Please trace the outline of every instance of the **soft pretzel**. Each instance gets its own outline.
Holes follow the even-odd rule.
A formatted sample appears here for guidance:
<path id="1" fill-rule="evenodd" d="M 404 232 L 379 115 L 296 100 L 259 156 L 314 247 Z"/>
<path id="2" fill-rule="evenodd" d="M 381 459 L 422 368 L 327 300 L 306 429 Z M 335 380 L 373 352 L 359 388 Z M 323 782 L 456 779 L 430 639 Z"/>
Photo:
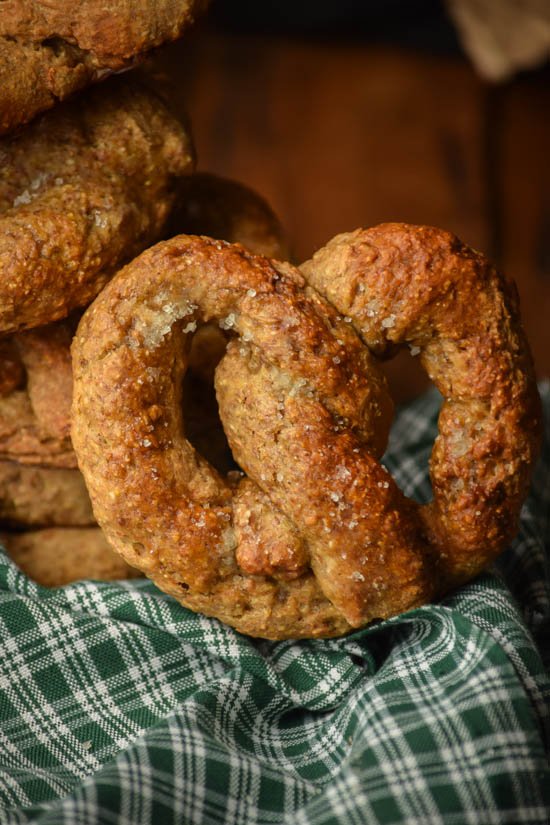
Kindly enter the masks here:
<path id="1" fill-rule="evenodd" d="M 358 435 L 376 453 L 383 451 L 388 413 L 383 380 L 353 330 L 317 294 L 306 295 L 303 278 L 289 266 L 248 255 L 242 247 L 190 236 L 181 236 L 151 248 L 122 271 L 85 314 L 73 342 L 74 395 L 72 440 L 89 490 L 97 520 L 115 549 L 190 607 L 217 616 L 246 632 L 273 637 L 331 635 L 351 627 L 344 614 L 326 598 L 316 578 L 330 586 L 332 573 L 323 553 L 331 523 L 324 518 L 335 509 L 328 488 L 321 492 L 319 474 L 313 470 L 322 513 L 316 513 L 307 491 L 291 496 L 308 539 L 279 508 L 290 496 L 292 474 L 299 463 L 273 443 L 272 426 L 284 432 L 284 393 L 288 394 L 290 407 L 297 410 L 303 446 L 318 444 L 334 429 L 335 420 L 352 419 Z M 238 333 L 236 358 L 242 358 L 253 375 L 267 358 L 284 385 L 273 400 L 268 380 L 261 429 L 256 442 L 261 469 L 256 483 L 246 478 L 234 488 L 195 452 L 182 433 L 179 397 L 186 357 L 181 340 L 199 324 L 216 319 L 226 329 Z M 420 598 L 428 584 L 419 568 L 424 564 L 419 546 L 408 547 L 399 517 L 394 522 L 395 550 L 391 553 L 393 565 L 403 555 L 422 581 L 408 598 Z M 359 572 L 351 554 L 341 574 L 355 589 L 359 582 L 349 576 Z M 331 537 L 331 560 L 339 559 L 345 535 Z M 258 524 L 256 548 L 249 538 L 250 519 Z M 316 576 L 308 570 L 309 553 L 315 558 Z M 312 404 L 320 419 L 305 413 Z M 316 396 L 322 397 L 332 412 L 325 411 Z M 299 487 L 304 486 L 303 468 L 299 472 Z M 260 444 L 265 435 L 269 456 Z M 312 420 L 311 432 L 302 429 Z"/>
<path id="2" fill-rule="evenodd" d="M 12 461 L 0 461 L 0 524 L 21 528 L 31 526 L 89 526 L 95 523 L 90 500 L 82 475 L 77 469 L 31 466 Z"/>
<path id="3" fill-rule="evenodd" d="M 515 292 L 484 259 L 448 234 L 435 229 L 388 225 L 336 239 L 301 269 L 334 299 L 347 295 L 346 316 L 339 315 L 292 267 L 246 254 L 243 249 L 203 238 L 179 237 L 148 250 L 119 273 L 83 317 L 73 344 L 74 377 L 73 440 L 98 520 L 115 549 L 185 605 L 217 617 L 250 634 L 273 638 L 334 635 L 424 602 L 480 571 L 513 535 L 539 441 L 540 411 L 529 352 L 517 315 Z M 383 355 L 390 342 L 418 347 L 425 366 L 446 397 L 432 464 L 434 501 L 423 508 L 406 498 L 377 460 L 385 446 L 391 408 L 384 381 L 370 351 L 354 330 L 355 324 L 374 351 Z M 215 373 L 220 412 L 234 456 L 247 475 L 237 483 L 221 477 L 185 441 L 177 399 L 186 362 L 185 339 L 201 324 L 215 319 L 234 336 Z"/>
<path id="4" fill-rule="evenodd" d="M 54 3 L 41 0 L 3 0 L 0 6 L 0 134 L 7 132 L 80 89 L 112 73 L 132 66 L 142 54 L 166 41 L 176 39 L 206 5 L 205 0 L 112 0 L 108 4 L 101 0 L 58 0 Z"/>
<path id="5" fill-rule="evenodd" d="M 192 169 L 193 155 L 188 134 L 153 93 L 118 77 L 98 89 L 94 89 L 74 103 L 63 105 L 43 116 L 18 135 L 0 142 L 0 334 L 38 326 L 66 316 L 72 309 L 87 306 L 118 267 L 160 237 L 175 195 L 175 180 Z"/>
<path id="6" fill-rule="evenodd" d="M 6 549 L 9 556 L 28 577 L 45 587 L 59 587 L 81 579 L 112 580 L 138 578 L 141 574 L 137 570 L 126 564 L 120 555 L 114 552 L 98 527 L 76 528 L 53 527 L 23 533 L 5 532 L 0 533 L 0 540 Z"/>
<path id="7" fill-rule="evenodd" d="M 76 323 L 75 317 L 61 321 L 3 339 L 5 349 L 9 346 L 9 356 L 0 361 L 0 385 L 4 385 L 6 391 L 0 398 L 0 460 L 9 460 L 28 465 L 40 465 L 53 468 L 76 468 L 77 464 L 70 438 L 70 408 L 72 396 L 72 366 L 70 354 L 70 346 Z"/>

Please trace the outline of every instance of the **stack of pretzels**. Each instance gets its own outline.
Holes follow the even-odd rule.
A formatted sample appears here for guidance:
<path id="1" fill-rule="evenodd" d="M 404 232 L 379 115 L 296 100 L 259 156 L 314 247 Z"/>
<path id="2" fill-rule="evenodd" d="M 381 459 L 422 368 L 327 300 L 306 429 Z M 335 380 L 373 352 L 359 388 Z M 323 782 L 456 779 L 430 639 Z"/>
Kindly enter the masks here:
<path id="1" fill-rule="evenodd" d="M 540 443 L 541 411 L 530 353 L 519 317 L 516 289 L 480 255 L 443 230 L 393 223 L 337 236 L 300 267 L 289 264 L 279 223 L 264 201 L 244 187 L 194 172 L 194 152 L 188 132 L 154 93 L 126 78 L 115 78 L 48 112 L 0 144 L 0 519 L 8 529 L 7 546 L 20 566 L 44 584 L 59 584 L 83 576 L 112 578 L 144 574 L 187 607 L 218 618 L 245 633 L 270 639 L 335 636 L 439 597 L 485 568 L 514 536 Z M 386 447 L 393 407 L 380 361 L 408 346 L 444 397 L 430 466 L 433 500 L 424 507 L 405 497 L 380 461 Z M 57 42 L 46 49 L 83 65 L 79 78 L 102 71 L 96 55 Z M 3 129 L 12 128 L 14 107 L 8 107 Z M 14 49 L 13 40 L 0 38 L 0 49 Z"/>

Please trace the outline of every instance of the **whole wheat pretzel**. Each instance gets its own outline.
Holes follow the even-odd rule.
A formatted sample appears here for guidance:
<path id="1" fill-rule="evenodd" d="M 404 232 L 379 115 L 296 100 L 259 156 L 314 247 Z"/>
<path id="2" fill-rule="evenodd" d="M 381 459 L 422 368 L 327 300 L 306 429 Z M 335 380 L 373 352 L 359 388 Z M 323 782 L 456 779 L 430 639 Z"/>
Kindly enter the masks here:
<path id="1" fill-rule="evenodd" d="M 350 318 L 363 341 L 378 358 L 389 357 L 399 347 L 408 345 L 444 398 L 430 464 L 433 502 L 418 509 L 424 533 L 437 560 L 437 570 L 444 589 L 478 574 L 503 548 L 516 532 L 519 513 L 529 484 L 532 467 L 539 452 L 542 428 L 542 415 L 529 346 L 520 321 L 517 291 L 486 259 L 450 233 L 431 227 L 418 227 L 395 223 L 337 236 L 300 268 L 304 276 L 341 312 Z"/>
<path id="2" fill-rule="evenodd" d="M 126 564 L 120 555 L 113 551 L 100 530 L 97 526 L 88 528 L 54 527 L 31 530 L 23 533 L 1 530 L 0 541 L 20 569 L 31 579 L 44 587 L 59 587 L 81 579 L 111 580 L 135 578 L 142 574 Z"/>
<path id="3" fill-rule="evenodd" d="M 36 465 L 53 468 L 76 468 L 77 464 L 70 440 L 70 408 L 72 393 L 72 366 L 70 354 L 70 345 L 78 318 L 73 317 L 2 339 L 5 346 L 10 345 L 12 352 L 10 359 L 0 358 L 0 386 L 4 386 L 4 393 L 0 393 L 0 461 L 15 461 L 21 464 Z"/>
<path id="4" fill-rule="evenodd" d="M 0 141 L 0 333 L 4 334 L 45 324 L 66 316 L 74 308 L 86 306 L 121 265 L 160 237 L 175 196 L 175 179 L 191 171 L 194 163 L 190 137 L 155 94 L 123 78 L 115 78 L 98 89 L 91 89 L 77 101 L 56 108 L 29 126 L 24 132 Z"/>
<path id="5" fill-rule="evenodd" d="M 184 604 L 219 618 L 252 635 L 274 638 L 335 635 L 422 603 L 479 571 L 513 534 L 538 442 L 540 415 L 530 358 L 517 316 L 514 293 L 484 259 L 439 230 L 390 225 L 334 240 L 302 269 L 309 279 L 322 281 L 333 300 L 347 295 L 350 311 L 343 318 L 292 266 L 249 255 L 241 248 L 203 238 L 181 236 L 147 250 L 117 275 L 84 315 L 73 343 L 74 393 L 72 438 L 97 517 L 114 549 Z M 448 397 L 433 460 L 434 502 L 426 508 L 406 499 L 378 460 L 385 447 L 392 406 L 376 361 L 355 330 L 355 324 L 375 351 L 384 352 L 390 339 L 420 348 L 426 368 Z M 221 417 L 235 458 L 247 475 L 239 479 L 223 478 L 188 444 L 182 430 L 179 396 L 191 333 L 214 319 L 233 335 L 215 377 Z M 453 328 L 474 300 L 482 318 Z M 350 298 L 365 295 L 356 306 Z"/>
<path id="6" fill-rule="evenodd" d="M 76 528 L 95 524 L 91 504 L 82 475 L 77 469 L 70 469 L 21 464 L 15 461 L 0 460 L 0 526 L 8 526 L 23 529 L 30 527 L 71 526 Z"/>
<path id="7" fill-rule="evenodd" d="M 205 7 L 205 0 L 155 0 L 151 3 L 140 0 L 85 0 L 2 0 L 0 8 L 0 134 L 9 131 L 91 83 L 97 81 L 114 72 L 132 67 L 143 54 L 164 42 L 177 39 Z"/>

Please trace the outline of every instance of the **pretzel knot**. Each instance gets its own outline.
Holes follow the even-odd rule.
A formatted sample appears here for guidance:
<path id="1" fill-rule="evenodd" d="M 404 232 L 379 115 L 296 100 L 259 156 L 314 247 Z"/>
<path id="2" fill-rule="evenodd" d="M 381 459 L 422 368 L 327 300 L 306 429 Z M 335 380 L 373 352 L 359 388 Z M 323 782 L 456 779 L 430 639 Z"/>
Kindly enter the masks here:
<path id="1" fill-rule="evenodd" d="M 149 249 L 120 272 L 85 313 L 73 345 L 74 378 L 73 441 L 98 520 L 117 551 L 185 605 L 218 618 L 251 635 L 278 638 L 336 635 L 422 603 L 480 572 L 514 534 L 539 440 L 540 410 L 530 357 L 517 314 L 515 293 L 483 257 L 437 229 L 390 224 L 337 237 L 300 269 L 246 253 L 241 247 L 183 235 Z M 424 507 L 406 498 L 378 460 L 385 447 L 393 408 L 376 357 L 409 343 L 445 397 L 431 463 L 433 501 Z M 180 392 L 192 332 L 213 320 L 229 333 L 230 341 L 214 376 L 220 414 L 235 459 L 246 474 L 237 480 L 221 477 L 192 447 L 183 434 Z"/>

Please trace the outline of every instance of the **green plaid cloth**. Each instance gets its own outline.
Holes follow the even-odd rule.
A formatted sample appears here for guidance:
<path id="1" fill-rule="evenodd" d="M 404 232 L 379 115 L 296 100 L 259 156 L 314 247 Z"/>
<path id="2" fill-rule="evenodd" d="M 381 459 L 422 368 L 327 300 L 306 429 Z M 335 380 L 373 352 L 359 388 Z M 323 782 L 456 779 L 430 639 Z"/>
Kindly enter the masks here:
<path id="1" fill-rule="evenodd" d="M 31 583 L 0 551 L 0 823 L 223 823 L 317 825 L 332 823 L 444 823 L 448 825 L 550 822 L 549 710 L 550 590 L 548 547 L 550 532 L 550 385 L 542 386 L 547 416 L 547 441 L 529 500 L 523 508 L 521 534 L 494 569 L 438 604 L 417 609 L 338 640 L 271 643 L 249 639 L 218 623 L 187 611 L 148 582 L 106 583 L 83 582 L 50 591 Z M 424 501 L 430 495 L 426 464 L 436 428 L 438 400 L 433 392 L 399 413 L 385 462 L 406 493 Z"/>

